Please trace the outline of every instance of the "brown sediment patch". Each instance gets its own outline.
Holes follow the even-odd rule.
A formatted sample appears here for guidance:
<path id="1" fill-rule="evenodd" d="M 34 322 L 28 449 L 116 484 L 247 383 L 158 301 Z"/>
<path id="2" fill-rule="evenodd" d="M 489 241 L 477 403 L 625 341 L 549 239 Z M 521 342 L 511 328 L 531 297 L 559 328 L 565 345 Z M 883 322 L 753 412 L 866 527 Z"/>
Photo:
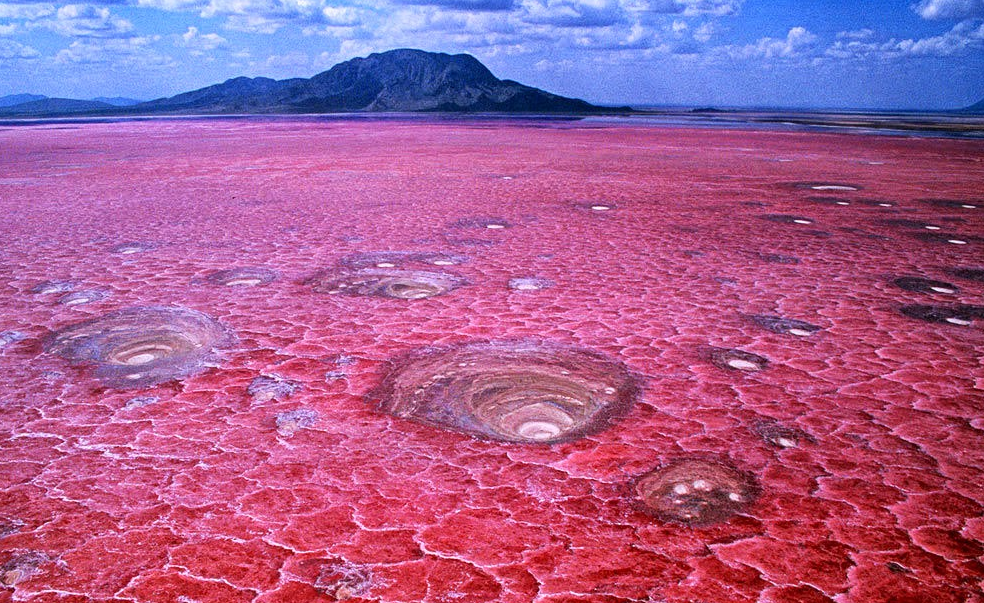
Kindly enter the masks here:
<path id="1" fill-rule="evenodd" d="M 187 377 L 202 371 L 215 350 L 229 345 L 234 338 L 221 324 L 203 313 L 180 307 L 145 306 L 125 309 L 63 328 L 47 336 L 43 343 L 46 352 L 58 355 L 72 362 L 95 364 L 95 376 L 110 387 L 122 388 L 147 386 Z"/>
<path id="2" fill-rule="evenodd" d="M 908 317 L 928 322 L 964 326 L 970 325 L 973 321 L 984 318 L 984 306 L 959 304 L 951 305 L 908 305 L 900 307 L 900 312 Z"/>
<path id="3" fill-rule="evenodd" d="M 276 280 L 280 277 L 280 273 L 275 270 L 259 267 L 239 267 L 228 269 L 218 270 L 207 275 L 203 280 L 209 284 L 221 286 L 257 286 L 267 284 Z"/>
<path id="4" fill-rule="evenodd" d="M 959 292 L 959 288 L 956 286 L 947 282 L 919 277 L 900 277 L 891 281 L 894 285 L 906 291 L 925 293 L 936 293 L 951 294 Z"/>
<path id="5" fill-rule="evenodd" d="M 677 460 L 645 474 L 636 480 L 634 489 L 645 510 L 663 521 L 698 526 L 721 522 L 746 509 L 758 496 L 759 488 L 753 476 L 736 468 L 729 461 L 691 458 Z"/>
<path id="6" fill-rule="evenodd" d="M 41 566 L 53 560 L 45 552 L 29 550 L 15 553 L 0 566 L 0 586 L 13 587 L 19 583 L 29 579 L 34 575 L 40 573 Z"/>
<path id="7" fill-rule="evenodd" d="M 68 293 L 62 296 L 58 299 L 58 303 L 63 305 L 70 306 L 82 305 L 106 299 L 112 296 L 109 290 L 92 289 Z"/>
<path id="8" fill-rule="evenodd" d="M 404 299 L 422 299 L 444 294 L 467 284 L 466 279 L 452 273 L 381 268 L 350 271 L 328 271 L 316 275 L 307 281 L 314 291 L 320 293 L 356 296 L 371 296 Z"/>
<path id="9" fill-rule="evenodd" d="M 812 324 L 801 320 L 791 319 L 770 315 L 751 315 L 748 318 L 758 325 L 773 333 L 782 334 L 790 334 L 798 336 L 808 336 L 821 330 L 821 327 Z"/>
<path id="10" fill-rule="evenodd" d="M 342 267 L 353 270 L 360 270 L 374 268 L 399 268 L 414 264 L 441 266 L 459 265 L 467 262 L 467 257 L 459 254 L 436 252 L 397 251 L 375 251 L 371 252 L 362 252 L 350 254 L 341 258 L 338 263 Z"/>
<path id="11" fill-rule="evenodd" d="M 948 273 L 959 278 L 979 282 L 984 284 L 984 268 L 957 268 L 948 270 Z"/>
<path id="12" fill-rule="evenodd" d="M 433 426 L 506 442 L 549 444 L 573 440 L 603 430 L 624 414 L 637 397 L 639 389 L 636 377 L 622 364 L 592 351 L 555 344 L 521 341 L 491 341 L 417 350 L 391 363 L 391 368 L 369 399 L 378 400 L 378 409 L 392 415 Z"/>
<path id="13" fill-rule="evenodd" d="M 768 359 L 759 355 L 737 349 L 727 348 L 712 347 L 707 350 L 706 355 L 709 361 L 713 363 L 717 367 L 728 370 L 735 370 L 745 372 L 757 372 L 766 369 L 769 364 Z"/>

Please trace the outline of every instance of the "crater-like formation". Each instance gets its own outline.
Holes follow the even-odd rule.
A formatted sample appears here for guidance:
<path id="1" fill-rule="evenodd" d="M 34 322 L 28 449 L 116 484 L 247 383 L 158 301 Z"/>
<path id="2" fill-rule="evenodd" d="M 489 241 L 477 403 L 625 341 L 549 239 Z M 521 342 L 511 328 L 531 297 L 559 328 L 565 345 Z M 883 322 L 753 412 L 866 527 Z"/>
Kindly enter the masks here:
<path id="1" fill-rule="evenodd" d="M 959 200 L 951 199 L 921 199 L 920 201 L 929 205 L 936 207 L 951 209 L 977 209 L 984 206 L 984 202 L 976 201 Z"/>
<path id="2" fill-rule="evenodd" d="M 907 305 L 900 308 L 901 313 L 911 318 L 929 322 L 951 324 L 961 326 L 968 326 L 975 320 L 984 318 L 984 306 L 959 304 L 951 305 Z"/>
<path id="3" fill-rule="evenodd" d="M 636 481 L 635 490 L 645 509 L 663 521 L 700 526 L 724 521 L 748 507 L 758 497 L 759 489 L 753 477 L 726 462 L 701 459 L 681 459 L 645 474 Z"/>
<path id="4" fill-rule="evenodd" d="M 257 286 L 267 284 L 278 279 L 280 274 L 275 270 L 259 267 L 240 267 L 238 268 L 224 269 L 213 272 L 207 275 L 204 280 L 209 284 L 221 286 Z"/>
<path id="5" fill-rule="evenodd" d="M 835 192 L 852 192 L 862 190 L 861 185 L 845 183 L 837 182 L 820 182 L 812 181 L 810 182 L 798 182 L 793 184 L 794 188 L 818 191 Z"/>
<path id="6" fill-rule="evenodd" d="M 449 224 L 449 228 L 460 229 L 476 229 L 499 230 L 505 229 L 512 226 L 510 222 L 504 219 L 492 217 L 470 217 L 457 220 Z"/>
<path id="7" fill-rule="evenodd" d="M 141 387 L 184 378 L 204 370 L 214 351 L 230 344 L 234 338 L 221 324 L 203 313 L 180 307 L 145 306 L 125 309 L 63 328 L 47 336 L 44 341 L 44 351 L 58 355 L 74 363 L 90 363 L 95 365 L 95 376 L 108 386 L 118 388 Z"/>
<path id="8" fill-rule="evenodd" d="M 32 287 L 31 292 L 36 294 L 45 295 L 60 293 L 64 293 L 72 291 L 79 285 L 74 281 L 68 281 L 52 280 L 42 282 Z"/>
<path id="9" fill-rule="evenodd" d="M 769 315 L 753 315 L 748 318 L 760 326 L 771 332 L 779 334 L 790 334 L 803 337 L 811 335 L 822 328 L 807 322 L 794 319 L 789 319 L 777 316 Z"/>
<path id="10" fill-rule="evenodd" d="M 768 367 L 769 362 L 766 358 L 756 354 L 737 349 L 713 347 L 709 349 L 708 354 L 709 359 L 714 365 L 727 370 L 736 370 L 746 372 L 755 372 L 763 370 Z"/>
<path id="11" fill-rule="evenodd" d="M 301 389 L 302 385 L 296 381 L 284 378 L 278 375 L 260 375 L 252 380 L 247 389 L 248 395 L 258 402 L 263 402 L 274 400 L 280 401 L 288 398 Z"/>
<path id="12" fill-rule="evenodd" d="M 70 306 L 82 305 L 106 299 L 111 296 L 111 292 L 107 290 L 95 289 L 86 290 L 68 293 L 62 296 L 58 299 L 58 303 L 63 305 Z"/>
<path id="13" fill-rule="evenodd" d="M 787 224 L 794 224 L 807 225 L 815 223 L 812 219 L 797 215 L 777 214 L 766 214 L 761 217 L 768 221 Z"/>
<path id="14" fill-rule="evenodd" d="M 899 277 L 892 281 L 894 285 L 906 291 L 924 293 L 934 293 L 951 294 L 959 292 L 959 288 L 951 283 L 918 277 Z"/>
<path id="15" fill-rule="evenodd" d="M 553 284 L 550 280 L 537 277 L 519 277 L 515 278 L 512 278 L 508 283 L 509 288 L 518 291 L 535 291 L 550 288 Z"/>
<path id="16" fill-rule="evenodd" d="M 391 369 L 370 397 L 378 401 L 378 408 L 391 415 L 438 427 L 467 433 L 478 437 L 518 443 L 554 443 L 568 441 L 601 431 L 626 412 L 638 394 L 637 380 L 624 365 L 592 351 L 558 345 L 521 341 L 495 341 L 463 344 L 450 347 L 418 350 L 392 363 Z"/>
<path id="17" fill-rule="evenodd" d="M 381 268 L 352 271 L 328 272 L 320 273 L 308 281 L 314 291 L 320 293 L 359 296 L 371 296 L 404 299 L 417 299 L 433 297 L 447 293 L 466 284 L 465 279 L 452 273 Z"/>
<path id="18" fill-rule="evenodd" d="M 755 432 L 767 443 L 772 446 L 780 448 L 796 448 L 807 442 L 815 442 L 814 438 L 807 433 L 797 428 L 786 426 L 771 420 L 766 421 L 759 421 L 754 426 Z"/>
<path id="19" fill-rule="evenodd" d="M 415 264 L 439 266 L 448 266 L 466 263 L 467 259 L 464 255 L 439 252 L 384 251 L 353 253 L 343 257 L 339 261 L 340 266 L 353 270 L 360 270 L 374 268 L 400 268 Z"/>
<path id="20" fill-rule="evenodd" d="M 117 254 L 128 255 L 142 253 L 154 249 L 155 245 L 152 243 L 143 241 L 123 243 L 115 246 L 110 251 Z"/>

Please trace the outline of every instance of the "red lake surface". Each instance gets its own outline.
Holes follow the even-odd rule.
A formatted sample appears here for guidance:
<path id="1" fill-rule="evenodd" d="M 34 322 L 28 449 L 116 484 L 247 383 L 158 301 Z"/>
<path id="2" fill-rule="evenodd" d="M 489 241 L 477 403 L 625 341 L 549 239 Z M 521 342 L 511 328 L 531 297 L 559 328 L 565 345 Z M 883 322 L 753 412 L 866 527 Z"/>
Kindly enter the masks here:
<path id="1" fill-rule="evenodd" d="M 0 129 L 0 303 L 0 602 L 275 602 L 802 603 L 981 603 L 984 599 L 984 141 L 805 132 L 671 128 L 586 121 L 192 119 L 13 126 Z"/>

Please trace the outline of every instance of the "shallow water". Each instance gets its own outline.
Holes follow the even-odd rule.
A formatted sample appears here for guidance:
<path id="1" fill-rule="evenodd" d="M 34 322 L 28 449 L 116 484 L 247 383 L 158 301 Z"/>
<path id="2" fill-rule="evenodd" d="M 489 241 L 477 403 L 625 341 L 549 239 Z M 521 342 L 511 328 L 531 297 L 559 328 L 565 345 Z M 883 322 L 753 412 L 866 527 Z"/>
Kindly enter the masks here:
<path id="1" fill-rule="evenodd" d="M 120 601 L 651 602 L 983 601 L 984 367 L 982 142 L 958 140 L 571 122 L 211 119 L 77 124 L 75 131 L 28 125 L 0 131 L 0 209 L 3 213 L 0 422 L 0 596 L 19 601 Z M 229 337 L 164 320 L 107 332 L 74 325 L 132 307 L 185 308 L 219 322 Z M 589 393 L 609 383 L 596 375 L 614 374 L 628 404 L 597 428 L 559 436 Z M 385 384 L 410 380 L 398 407 L 413 406 L 415 390 L 459 394 L 454 418 L 387 413 Z M 492 350 L 494 362 L 418 370 L 473 349 Z M 512 440 L 473 436 L 478 415 L 516 431 Z M 52 341 L 80 329 L 92 338 L 67 358 Z M 154 383 L 104 378 L 141 371 L 153 367 Z M 76 291 L 105 292 L 72 304 L 58 301 Z M 509 405 L 541 397 L 525 415 Z M 524 434 L 556 443 L 516 442 Z"/>

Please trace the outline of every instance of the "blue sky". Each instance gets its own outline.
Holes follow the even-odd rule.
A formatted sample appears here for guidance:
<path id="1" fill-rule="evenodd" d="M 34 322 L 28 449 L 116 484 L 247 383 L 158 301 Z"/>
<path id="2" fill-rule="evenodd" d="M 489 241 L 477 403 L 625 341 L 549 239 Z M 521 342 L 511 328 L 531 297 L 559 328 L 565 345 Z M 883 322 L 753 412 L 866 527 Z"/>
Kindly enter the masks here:
<path id="1" fill-rule="evenodd" d="M 126 96 L 151 100 L 241 76 L 308 77 L 350 58 L 401 47 L 475 55 L 498 76 L 595 102 L 667 105 L 938 109 L 963 107 L 984 98 L 984 0 L 845 1 L 771 0 L 99 0 L 76 3 L 0 1 L 0 95 L 26 92 L 65 97 Z"/>

